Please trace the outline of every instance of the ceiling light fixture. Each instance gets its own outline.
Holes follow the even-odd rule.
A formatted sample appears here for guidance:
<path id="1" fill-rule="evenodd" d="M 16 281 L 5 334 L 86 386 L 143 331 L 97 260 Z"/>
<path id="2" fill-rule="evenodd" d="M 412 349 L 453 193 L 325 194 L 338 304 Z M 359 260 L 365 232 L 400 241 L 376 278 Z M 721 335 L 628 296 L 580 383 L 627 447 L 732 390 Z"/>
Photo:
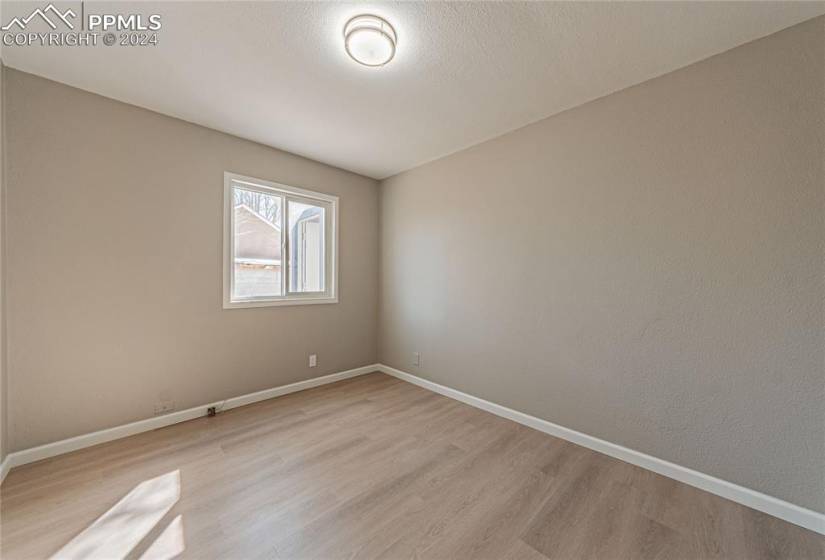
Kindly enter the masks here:
<path id="1" fill-rule="evenodd" d="M 388 63 L 395 56 L 397 37 L 394 28 L 385 20 L 377 16 L 364 14 L 351 18 L 344 27 L 345 49 L 349 56 L 358 63 L 371 67 L 379 67 Z"/>

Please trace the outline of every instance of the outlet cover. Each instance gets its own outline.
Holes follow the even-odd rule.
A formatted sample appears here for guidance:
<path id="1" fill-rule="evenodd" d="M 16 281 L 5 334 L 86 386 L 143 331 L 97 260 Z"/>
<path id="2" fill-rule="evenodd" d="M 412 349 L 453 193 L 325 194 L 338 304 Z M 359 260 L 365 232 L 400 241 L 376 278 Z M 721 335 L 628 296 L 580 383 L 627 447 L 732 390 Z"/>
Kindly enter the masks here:
<path id="1" fill-rule="evenodd" d="M 309 357 L 309 367 L 316 367 L 317 365 L 317 355 L 312 353 Z"/>
<path id="2" fill-rule="evenodd" d="M 421 354 L 418 352 L 414 352 L 413 355 L 413 365 L 416 366 L 420 366 L 421 362 Z"/>

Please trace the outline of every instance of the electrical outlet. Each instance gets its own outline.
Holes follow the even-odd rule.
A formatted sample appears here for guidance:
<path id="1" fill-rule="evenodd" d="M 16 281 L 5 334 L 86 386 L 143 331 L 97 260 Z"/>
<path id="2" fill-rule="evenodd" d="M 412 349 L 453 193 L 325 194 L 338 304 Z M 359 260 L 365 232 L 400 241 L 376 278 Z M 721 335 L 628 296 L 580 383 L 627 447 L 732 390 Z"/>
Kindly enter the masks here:
<path id="1" fill-rule="evenodd" d="M 171 412 L 175 410 L 175 405 L 174 401 L 168 400 L 166 401 L 161 401 L 156 403 L 154 407 L 154 414 L 157 415 L 165 414 Z"/>
<path id="2" fill-rule="evenodd" d="M 318 366 L 317 365 L 317 356 L 316 354 L 313 354 L 309 355 L 309 366 L 310 368 Z"/>
<path id="3" fill-rule="evenodd" d="M 420 366 L 421 364 L 421 354 L 418 352 L 414 352 L 413 355 L 413 365 L 416 366 Z"/>

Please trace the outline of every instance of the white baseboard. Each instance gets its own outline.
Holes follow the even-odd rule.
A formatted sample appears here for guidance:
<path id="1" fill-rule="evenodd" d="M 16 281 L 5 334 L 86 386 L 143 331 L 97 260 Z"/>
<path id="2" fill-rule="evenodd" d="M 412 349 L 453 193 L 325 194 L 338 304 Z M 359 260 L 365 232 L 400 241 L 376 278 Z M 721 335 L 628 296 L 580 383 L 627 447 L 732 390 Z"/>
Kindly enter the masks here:
<path id="1" fill-rule="evenodd" d="M 11 468 L 11 464 L 10 457 L 7 455 L 0 463 L 0 484 L 3 481 Z"/>
<path id="2" fill-rule="evenodd" d="M 813 511 L 736 484 L 612 443 L 473 396 L 385 365 L 380 364 L 379 371 L 448 397 L 546 433 L 690 485 L 821 534 L 825 534 L 825 514 Z"/>
<path id="3" fill-rule="evenodd" d="M 208 408 L 214 406 L 222 410 L 226 410 L 299 391 L 377 371 L 381 368 L 376 364 L 357 368 L 264 390 L 171 413 L 75 437 L 8 454 L 0 467 L 0 483 L 7 472 L 12 468 L 80 449 L 205 416 Z"/>

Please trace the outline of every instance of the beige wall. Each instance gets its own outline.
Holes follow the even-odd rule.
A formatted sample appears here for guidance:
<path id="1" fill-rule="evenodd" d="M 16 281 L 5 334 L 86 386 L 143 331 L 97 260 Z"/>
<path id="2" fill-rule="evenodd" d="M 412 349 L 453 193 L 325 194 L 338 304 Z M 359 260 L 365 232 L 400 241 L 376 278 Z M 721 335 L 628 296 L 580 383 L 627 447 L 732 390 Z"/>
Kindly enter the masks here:
<path id="1" fill-rule="evenodd" d="M 156 400 L 173 399 L 179 409 L 376 362 L 377 340 L 378 185 L 375 181 L 299 157 L 9 69 L 6 75 L 7 117 L 8 364 L 12 451 L 152 416 Z M 227 170 L 340 196 L 340 304 L 222 310 L 222 175 Z M 318 368 L 307 368 L 309 353 L 318 353 Z"/>
<path id="2" fill-rule="evenodd" d="M 381 362 L 532 415 L 821 511 L 825 511 L 825 372 L 823 259 L 825 235 L 825 174 L 823 168 L 825 117 L 825 18 L 819 18 L 386 180 L 381 194 Z M 421 367 L 412 366 L 412 353 L 422 352 Z"/>
<path id="3" fill-rule="evenodd" d="M 4 174 L 5 170 L 4 144 L 5 136 L 5 120 L 3 116 L 5 108 L 4 93 L 4 81 L 5 67 L 0 59 L 0 463 L 4 460 L 8 452 L 7 384 L 5 324 L 5 261 L 4 248 L 5 236 L 4 232 L 5 190 Z"/>

